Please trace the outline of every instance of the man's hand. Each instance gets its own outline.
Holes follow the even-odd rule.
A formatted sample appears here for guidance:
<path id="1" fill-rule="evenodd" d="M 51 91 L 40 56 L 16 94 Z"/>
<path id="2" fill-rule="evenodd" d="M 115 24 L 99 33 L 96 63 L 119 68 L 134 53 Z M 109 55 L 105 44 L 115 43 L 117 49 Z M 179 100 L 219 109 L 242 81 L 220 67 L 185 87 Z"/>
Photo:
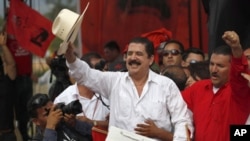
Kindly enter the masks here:
<path id="1" fill-rule="evenodd" d="M 229 45 L 231 48 L 236 48 L 240 46 L 240 40 L 238 34 L 234 31 L 226 31 L 226 33 L 225 31 L 222 37 L 222 38 L 225 42 L 228 46 Z"/>
<path id="2" fill-rule="evenodd" d="M 55 130 L 56 127 L 59 122 L 60 122 L 63 117 L 63 113 L 62 113 L 61 109 L 55 109 L 55 105 L 53 105 L 49 112 L 49 114 L 47 118 L 47 121 L 46 128 Z"/>
<path id="3" fill-rule="evenodd" d="M 227 45 L 231 47 L 232 51 L 234 57 L 239 58 L 242 56 L 243 51 L 241 46 L 240 41 L 238 34 L 234 31 L 226 31 L 222 36 L 222 38 L 225 42 Z"/>
<path id="4" fill-rule="evenodd" d="M 248 81 L 248 85 L 250 88 L 250 74 L 242 73 L 240 74 Z"/>
<path id="5" fill-rule="evenodd" d="M 153 138 L 155 138 L 157 134 L 158 128 L 152 120 L 147 120 L 146 119 L 145 124 L 137 124 L 137 128 L 135 128 L 136 133 L 141 135 Z"/>
<path id="6" fill-rule="evenodd" d="M 161 140 L 164 141 L 172 141 L 173 138 L 173 134 L 163 129 L 157 127 L 155 124 L 152 120 L 149 119 L 145 121 L 145 124 L 137 124 L 137 127 L 134 129 L 136 132 L 138 134 L 152 138 L 156 138 Z"/>
<path id="7" fill-rule="evenodd" d="M 76 57 L 74 53 L 74 48 L 75 48 L 73 44 L 71 43 L 69 43 L 68 46 L 67 50 L 64 56 L 65 56 L 65 57 L 68 62 L 69 63 L 73 63 L 76 59 Z"/>
<path id="8" fill-rule="evenodd" d="M 7 33 L 6 32 L 2 32 L 1 34 L 0 32 L 0 45 L 1 47 L 6 45 L 7 35 Z"/>
<path id="9" fill-rule="evenodd" d="M 76 116 L 72 114 L 68 115 L 70 114 L 65 114 L 63 118 L 66 123 L 71 126 L 74 127 L 76 123 Z"/>

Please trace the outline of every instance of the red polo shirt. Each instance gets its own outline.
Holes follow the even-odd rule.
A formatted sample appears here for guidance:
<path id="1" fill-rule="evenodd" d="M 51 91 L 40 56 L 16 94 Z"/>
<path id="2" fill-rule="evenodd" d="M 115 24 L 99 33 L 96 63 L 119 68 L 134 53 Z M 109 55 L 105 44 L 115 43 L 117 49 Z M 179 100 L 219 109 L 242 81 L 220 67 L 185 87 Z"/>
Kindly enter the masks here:
<path id="1" fill-rule="evenodd" d="M 193 117 L 195 129 L 195 136 L 194 134 L 195 141 L 229 141 L 230 125 L 233 124 L 245 124 L 246 121 L 250 112 L 250 89 L 247 85 L 247 81 L 242 77 L 241 78 L 240 73 L 245 71 L 247 67 L 247 63 L 245 57 L 238 59 L 234 58 L 232 59 L 231 68 L 230 81 L 219 89 L 215 95 L 213 92 L 213 86 L 211 80 L 202 80 L 196 83 L 182 92 L 183 98 L 187 103 L 189 108 L 193 113 Z"/>

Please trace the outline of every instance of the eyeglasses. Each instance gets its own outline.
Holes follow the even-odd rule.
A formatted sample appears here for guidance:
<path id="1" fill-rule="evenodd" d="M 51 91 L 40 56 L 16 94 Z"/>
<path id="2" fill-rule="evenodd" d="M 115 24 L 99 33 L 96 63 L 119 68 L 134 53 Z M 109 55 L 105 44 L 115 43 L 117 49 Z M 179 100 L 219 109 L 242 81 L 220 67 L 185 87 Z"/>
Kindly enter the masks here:
<path id="1" fill-rule="evenodd" d="M 190 63 L 193 64 L 199 62 L 196 60 L 190 60 L 189 64 Z"/>
<path id="2" fill-rule="evenodd" d="M 171 55 L 176 56 L 180 54 L 181 52 L 178 50 L 175 49 L 171 50 L 164 50 L 162 54 L 162 55 L 167 57 L 168 56 L 171 54 Z"/>

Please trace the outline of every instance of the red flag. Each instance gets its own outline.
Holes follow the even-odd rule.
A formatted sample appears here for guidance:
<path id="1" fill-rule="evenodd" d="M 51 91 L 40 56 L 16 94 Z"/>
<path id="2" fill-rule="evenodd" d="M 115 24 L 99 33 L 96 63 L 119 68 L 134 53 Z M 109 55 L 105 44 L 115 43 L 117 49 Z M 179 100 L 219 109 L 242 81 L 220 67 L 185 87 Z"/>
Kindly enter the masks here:
<path id="1" fill-rule="evenodd" d="M 52 22 L 43 16 L 39 13 L 28 6 L 20 0 L 10 0 L 10 7 L 8 15 L 7 28 L 8 35 L 9 34 L 14 35 L 20 45 L 21 46 L 25 49 L 41 57 L 45 55 L 46 51 L 54 37 L 54 36 L 51 31 L 52 23 Z"/>
<path id="2" fill-rule="evenodd" d="M 161 28 L 147 33 L 145 33 L 140 36 L 148 38 L 153 44 L 155 49 L 154 60 L 155 58 L 156 63 L 159 63 L 159 54 L 157 50 L 161 43 L 167 41 L 172 38 L 172 32 L 168 30 L 165 28 Z"/>

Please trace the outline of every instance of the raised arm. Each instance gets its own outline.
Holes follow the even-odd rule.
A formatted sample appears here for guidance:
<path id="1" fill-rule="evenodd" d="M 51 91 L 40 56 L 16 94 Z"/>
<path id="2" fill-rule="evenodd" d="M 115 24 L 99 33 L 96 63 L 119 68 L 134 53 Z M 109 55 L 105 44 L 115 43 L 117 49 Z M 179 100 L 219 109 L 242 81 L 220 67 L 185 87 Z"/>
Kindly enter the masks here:
<path id="1" fill-rule="evenodd" d="M 76 57 L 74 53 L 74 45 L 71 43 L 69 43 L 68 48 L 64 56 L 65 56 L 66 59 L 68 63 L 73 63 L 76 59 Z"/>
<path id="2" fill-rule="evenodd" d="M 231 63 L 231 68 L 230 81 L 232 88 L 233 94 L 236 94 L 237 96 L 241 95 L 244 96 L 249 95 L 250 90 L 249 89 L 248 84 L 247 86 L 248 82 L 245 78 L 243 78 L 241 74 L 245 72 L 246 74 L 248 67 L 248 65 L 246 57 L 243 55 L 243 51 L 242 46 L 241 46 L 239 37 L 237 33 L 233 31 L 226 31 L 222 37 L 226 44 L 230 46 L 232 50 L 232 55 L 233 55 Z"/>
<path id="3" fill-rule="evenodd" d="M 232 51 L 232 53 L 233 57 L 237 58 L 241 58 L 243 53 L 243 51 L 242 47 L 240 43 L 240 40 L 238 34 L 234 31 L 227 31 L 223 34 L 222 38 L 225 42 L 225 43 L 231 47 Z"/>
<path id="4" fill-rule="evenodd" d="M 6 45 L 7 35 L 7 33 L 5 32 L 1 33 L 0 34 L 0 46 L 2 50 L 2 56 L 1 56 L 3 61 L 4 69 L 4 73 L 8 75 L 12 81 L 13 80 L 16 78 L 16 67 L 14 59 L 11 53 Z"/>

